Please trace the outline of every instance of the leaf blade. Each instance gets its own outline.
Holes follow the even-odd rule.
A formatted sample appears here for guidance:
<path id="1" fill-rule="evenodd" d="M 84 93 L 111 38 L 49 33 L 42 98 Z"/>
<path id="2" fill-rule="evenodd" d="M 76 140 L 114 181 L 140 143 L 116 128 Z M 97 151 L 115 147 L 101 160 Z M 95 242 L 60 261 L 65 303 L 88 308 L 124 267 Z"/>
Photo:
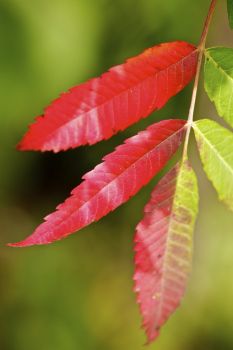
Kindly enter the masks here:
<path id="1" fill-rule="evenodd" d="M 173 96 L 185 87 L 196 73 L 197 49 L 193 46 L 185 42 L 170 42 L 153 47 L 130 59 L 123 64 L 112 68 L 99 78 L 95 78 L 71 89 L 68 93 L 63 94 L 46 109 L 44 115 L 37 118 L 35 123 L 31 125 L 28 131 L 18 146 L 20 150 L 60 151 L 86 144 L 93 144 L 103 139 L 107 139 L 117 132 L 124 129 L 149 115 L 152 111 L 159 109 Z"/>
<path id="2" fill-rule="evenodd" d="M 233 49 L 231 48 L 218 47 L 214 48 L 206 49 L 205 54 L 206 59 L 205 62 L 205 89 L 211 101 L 214 102 L 216 108 L 219 115 L 224 118 L 227 123 L 233 128 L 233 71 L 232 67 L 233 53 Z"/>
<path id="3" fill-rule="evenodd" d="M 220 200 L 224 202 L 233 211 L 233 134 L 228 130 L 211 120 L 203 119 L 195 122 L 193 126 L 201 160 L 207 176 L 212 183 L 218 194 Z"/>
<path id="4" fill-rule="evenodd" d="M 135 240 L 135 289 L 143 320 L 143 325 L 147 334 L 148 342 L 152 341 L 159 335 L 159 331 L 161 327 L 178 306 L 185 291 L 186 284 L 191 267 L 192 259 L 192 238 L 194 226 L 198 210 L 198 189 L 196 176 L 187 160 L 181 165 L 177 164 L 158 184 L 152 193 L 151 199 L 145 208 L 145 215 L 142 221 L 137 225 Z"/>
<path id="5" fill-rule="evenodd" d="M 126 142 L 104 158 L 104 162 L 100 164 L 92 171 L 88 173 L 83 177 L 84 181 L 71 192 L 72 196 L 68 198 L 65 202 L 58 206 L 56 211 L 45 218 L 45 222 L 38 227 L 33 234 L 21 242 L 9 245 L 14 246 L 27 246 L 37 244 L 47 244 L 64 237 L 98 220 L 116 208 L 138 192 L 156 173 L 164 167 L 167 162 L 176 151 L 182 141 L 185 131 L 185 126 L 186 122 L 183 120 L 167 120 L 152 125 L 144 131 L 133 137 L 129 138 Z"/>

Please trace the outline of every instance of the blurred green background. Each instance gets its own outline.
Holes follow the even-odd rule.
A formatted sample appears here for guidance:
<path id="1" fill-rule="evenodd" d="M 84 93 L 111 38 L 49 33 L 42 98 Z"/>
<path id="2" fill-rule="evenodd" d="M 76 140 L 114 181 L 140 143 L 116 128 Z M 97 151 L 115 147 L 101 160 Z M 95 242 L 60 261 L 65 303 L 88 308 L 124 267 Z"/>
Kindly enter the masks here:
<path id="1" fill-rule="evenodd" d="M 103 155 L 112 151 L 117 144 L 149 124 L 162 118 L 186 116 L 190 100 L 190 86 L 170 101 L 165 108 L 111 139 L 90 147 L 85 147 L 59 154 L 20 153 L 15 150 L 15 146 L 35 116 L 41 114 L 44 106 L 70 87 L 100 74 L 111 66 L 115 65 L 157 43 L 179 39 L 198 44 L 202 26 L 210 1 L 204 0 L 43 0 L 0 0 L 0 170 L 0 236 L 1 240 L 0 263 L 0 350 L 141 350 L 146 337 L 140 329 L 140 317 L 132 290 L 133 258 L 133 236 L 135 226 L 142 216 L 142 210 L 158 177 L 134 198 L 107 217 L 65 240 L 52 245 L 22 249 L 6 248 L 5 243 L 20 240 L 30 233 L 55 206 L 66 198 L 73 187 L 80 183 L 82 175 L 99 163 Z M 198 174 L 201 194 L 200 213 L 195 233 L 194 268 L 187 293 L 181 307 L 162 330 L 160 338 L 150 348 L 161 350 L 224 350 L 233 349 L 233 217 L 217 199 L 216 195 L 201 169 L 200 162 L 193 143 L 191 150 L 191 160 Z M 209 38 L 210 44 L 231 45 L 233 35 L 228 28 L 225 1 L 220 1 Z M 195 116 L 201 117 L 216 116 L 201 87 Z"/>

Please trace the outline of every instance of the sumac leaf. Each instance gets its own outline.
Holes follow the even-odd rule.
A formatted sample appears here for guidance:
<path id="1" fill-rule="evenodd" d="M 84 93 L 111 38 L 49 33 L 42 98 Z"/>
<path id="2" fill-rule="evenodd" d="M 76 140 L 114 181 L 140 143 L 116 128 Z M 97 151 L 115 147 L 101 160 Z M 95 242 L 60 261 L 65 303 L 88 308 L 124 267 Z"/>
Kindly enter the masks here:
<path id="1" fill-rule="evenodd" d="M 112 68 L 99 78 L 95 78 L 74 88 L 63 94 L 46 109 L 43 116 L 38 117 L 35 123 L 31 125 L 28 131 L 18 146 L 22 150 L 60 151 L 86 144 L 93 144 L 101 140 L 110 138 L 115 133 L 126 128 L 141 119 L 146 117 L 153 111 L 161 108 L 171 97 L 175 95 L 187 85 L 195 74 L 197 59 L 197 48 L 185 42 L 171 42 L 152 47 L 141 54 L 128 60 L 123 64 Z"/>
<path id="2" fill-rule="evenodd" d="M 196 176 L 187 160 L 181 165 L 177 164 L 158 184 L 152 193 L 151 199 L 145 208 L 145 215 L 142 221 L 137 225 L 135 240 L 135 289 L 143 320 L 143 326 L 147 334 L 148 342 L 152 341 L 159 335 L 159 331 L 161 327 L 178 306 L 184 293 L 188 276 L 191 268 L 192 258 L 192 239 L 194 226 L 198 210 L 198 190 Z"/>
<path id="3" fill-rule="evenodd" d="M 104 162 L 99 165 L 92 171 L 83 176 L 84 181 L 72 191 L 72 195 L 62 204 L 58 206 L 56 211 L 45 218 L 45 222 L 40 225 L 31 236 L 22 242 L 10 245 L 17 246 L 27 246 L 37 244 L 46 244 L 62 238 L 98 220 L 125 202 L 139 191 L 145 184 L 149 182 L 156 173 L 164 167 L 167 162 L 176 151 L 182 141 L 185 130 L 185 126 L 186 122 L 182 120 L 167 120 L 152 125 L 145 130 L 137 135 L 130 138 L 122 145 L 117 147 L 115 151 L 104 158 Z"/>
<path id="4" fill-rule="evenodd" d="M 233 133 L 212 120 L 204 119 L 195 122 L 193 125 L 202 163 L 205 171 L 210 181 L 211 181 L 217 192 L 220 200 L 223 201 L 233 212 Z"/>
<path id="5" fill-rule="evenodd" d="M 218 114 L 225 119 L 226 122 L 233 128 L 233 64 L 232 66 L 233 58 L 233 48 L 215 47 L 217 48 L 211 48 L 205 51 L 205 89 L 211 101 L 215 104 Z"/>

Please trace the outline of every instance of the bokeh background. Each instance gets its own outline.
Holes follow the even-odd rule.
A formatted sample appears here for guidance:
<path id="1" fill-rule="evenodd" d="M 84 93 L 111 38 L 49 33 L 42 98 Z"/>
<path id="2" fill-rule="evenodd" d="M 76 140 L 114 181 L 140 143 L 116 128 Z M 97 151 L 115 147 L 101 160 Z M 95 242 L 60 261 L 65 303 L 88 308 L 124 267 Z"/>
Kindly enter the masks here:
<path id="1" fill-rule="evenodd" d="M 191 90 L 190 86 L 170 101 L 165 108 L 111 139 L 90 147 L 85 147 L 59 154 L 20 153 L 15 150 L 15 146 L 35 116 L 41 114 L 44 106 L 70 87 L 100 74 L 111 66 L 115 65 L 157 43 L 179 39 L 198 44 L 202 26 L 210 1 L 204 0 L 45 0 L 0 0 L 0 242 L 0 350 L 141 350 L 146 338 L 140 328 L 140 317 L 132 290 L 133 258 L 133 238 L 135 226 L 142 216 L 142 210 L 161 174 L 156 178 L 134 198 L 107 217 L 65 240 L 52 245 L 22 249 L 6 248 L 5 243 L 20 240 L 30 233 L 41 221 L 43 216 L 52 211 L 56 205 L 67 197 L 71 189 L 80 183 L 82 175 L 99 163 L 103 155 L 110 152 L 127 137 L 161 118 L 187 116 Z M 201 168 L 199 159 L 193 141 L 190 153 L 190 157 L 198 175 L 201 195 L 200 212 L 195 232 L 194 267 L 186 296 L 181 307 L 162 330 L 160 338 L 150 348 L 161 350 L 233 350 L 233 216 L 217 201 L 217 197 Z M 219 1 L 209 38 L 210 45 L 232 45 L 233 35 L 228 28 L 225 1 Z M 200 87 L 196 117 L 217 116 Z"/>

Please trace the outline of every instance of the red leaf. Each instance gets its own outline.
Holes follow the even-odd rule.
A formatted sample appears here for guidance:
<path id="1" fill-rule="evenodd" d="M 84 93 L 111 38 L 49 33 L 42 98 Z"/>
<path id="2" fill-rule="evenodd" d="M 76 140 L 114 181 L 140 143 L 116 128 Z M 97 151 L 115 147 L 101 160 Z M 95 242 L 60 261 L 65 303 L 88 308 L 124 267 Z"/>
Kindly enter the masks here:
<path id="1" fill-rule="evenodd" d="M 110 138 L 115 133 L 126 128 L 141 119 L 146 117 L 153 111 L 161 108 L 171 97 L 175 95 L 187 85 L 195 74 L 197 59 L 197 48 L 185 42 L 172 42 L 162 44 L 149 49 L 137 56 L 130 59 L 124 64 L 112 68 L 105 74 L 73 88 L 68 92 L 63 94 L 46 109 L 44 115 L 37 118 L 35 123 L 31 125 L 28 131 L 19 145 L 18 149 L 25 150 L 59 151 L 87 144 L 93 144 L 101 140 Z"/>
<path id="2" fill-rule="evenodd" d="M 149 342 L 155 339 L 159 334 L 160 328 L 179 305 L 185 290 L 188 276 L 191 268 L 192 258 L 192 236 L 198 208 L 198 192 L 196 176 L 186 160 L 181 166 L 177 165 L 159 182 L 152 193 L 151 201 L 145 206 L 145 216 L 136 229 L 135 244 L 135 290 L 143 319 L 143 323 Z"/>
<path id="3" fill-rule="evenodd" d="M 83 177 L 84 181 L 72 191 L 72 196 L 62 204 L 58 206 L 56 211 L 45 218 L 46 221 L 39 226 L 32 235 L 22 242 L 10 245 L 17 246 L 27 246 L 37 244 L 46 244 L 62 238 L 98 220 L 125 202 L 139 191 L 141 187 L 148 183 L 155 174 L 164 167 L 166 163 L 176 151 L 182 141 L 185 130 L 185 121 L 181 120 L 167 120 L 152 125 L 146 130 L 127 140 L 112 153 L 106 156 L 103 162 L 90 172 Z"/>

